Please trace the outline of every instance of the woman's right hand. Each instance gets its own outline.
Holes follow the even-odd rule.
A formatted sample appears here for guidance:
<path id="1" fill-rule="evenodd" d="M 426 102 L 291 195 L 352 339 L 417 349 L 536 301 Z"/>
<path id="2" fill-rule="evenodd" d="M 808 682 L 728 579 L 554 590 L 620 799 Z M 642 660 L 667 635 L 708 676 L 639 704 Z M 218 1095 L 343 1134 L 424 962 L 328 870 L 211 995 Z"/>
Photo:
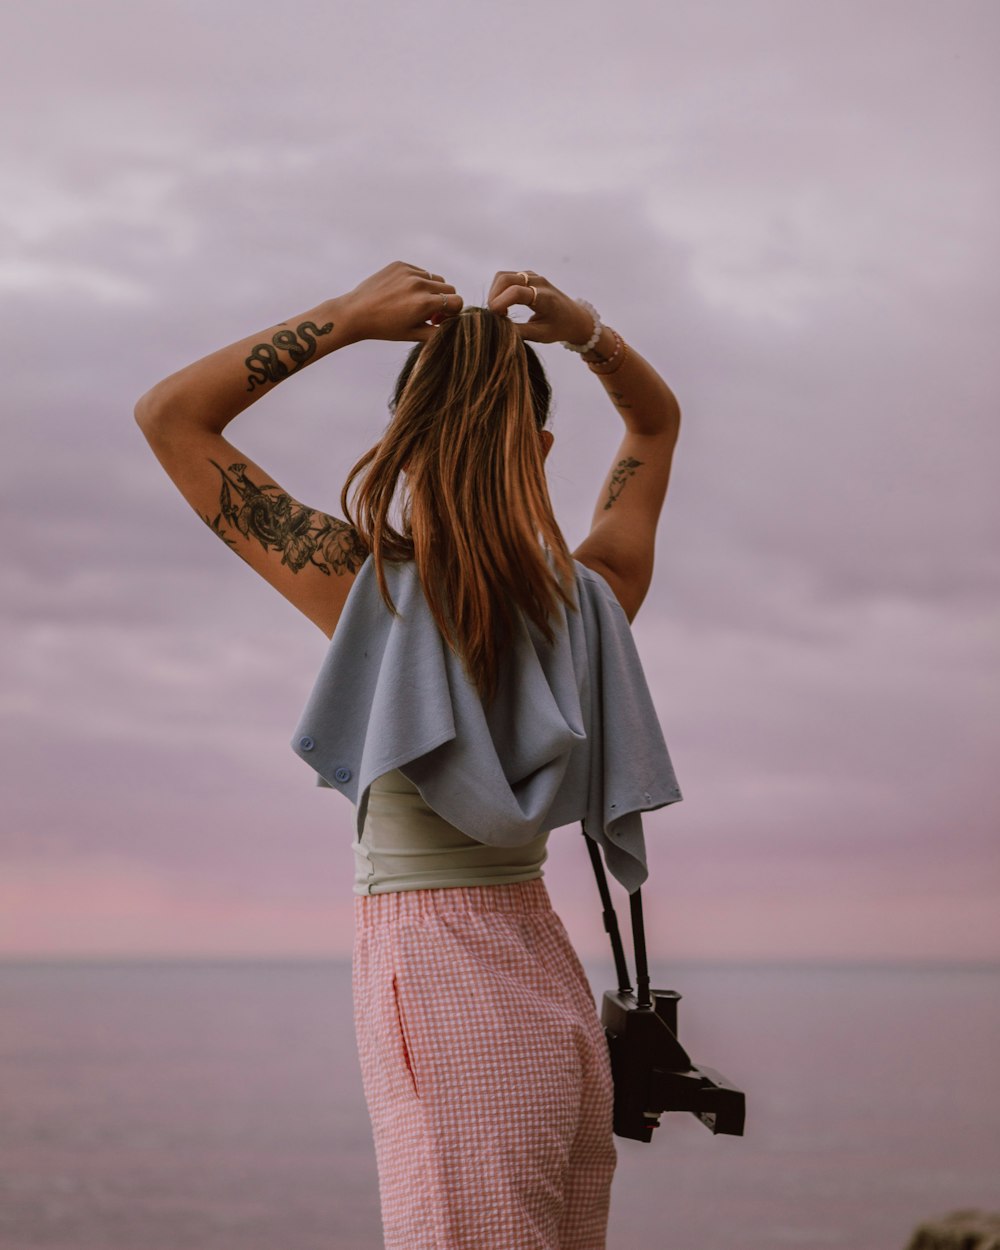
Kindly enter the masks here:
<path id="1" fill-rule="evenodd" d="M 522 339 L 540 343 L 569 342 L 575 345 L 584 345 L 593 335 L 593 317 L 587 310 L 542 277 L 529 271 L 499 271 L 494 278 L 487 302 L 487 308 L 505 317 L 512 304 L 524 305 L 532 309 L 534 315 L 528 321 L 516 323 L 516 328 Z M 531 286 L 538 290 L 533 304 Z M 527 285 L 521 281 L 524 275 L 529 279 Z"/>

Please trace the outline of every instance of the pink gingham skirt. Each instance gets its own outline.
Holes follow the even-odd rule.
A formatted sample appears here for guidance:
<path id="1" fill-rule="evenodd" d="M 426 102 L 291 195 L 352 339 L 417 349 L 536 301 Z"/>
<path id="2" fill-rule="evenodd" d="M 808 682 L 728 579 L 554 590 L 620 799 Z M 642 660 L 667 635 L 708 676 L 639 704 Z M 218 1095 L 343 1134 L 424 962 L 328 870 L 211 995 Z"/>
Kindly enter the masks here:
<path id="1" fill-rule="evenodd" d="M 385 1250 L 604 1250 L 612 1182 L 617 1160 L 612 1124 L 613 1090 L 608 1049 L 589 982 L 541 877 L 517 883 L 398 891 L 355 896 L 353 968 L 354 1017 L 364 1092 L 373 1127 Z"/>

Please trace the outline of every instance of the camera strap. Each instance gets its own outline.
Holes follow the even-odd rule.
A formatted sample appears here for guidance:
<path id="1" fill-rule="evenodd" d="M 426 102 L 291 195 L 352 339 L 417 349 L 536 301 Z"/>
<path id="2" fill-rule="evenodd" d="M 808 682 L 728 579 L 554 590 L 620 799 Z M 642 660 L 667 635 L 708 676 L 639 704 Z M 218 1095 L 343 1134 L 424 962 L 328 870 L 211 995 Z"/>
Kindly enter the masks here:
<path id="1" fill-rule="evenodd" d="M 616 913 L 611 898 L 605 871 L 597 844 L 588 836 L 581 821 L 581 827 L 596 878 L 603 908 L 603 922 L 610 939 L 620 994 L 630 994 L 632 990 Z M 640 888 L 629 895 L 633 944 L 637 978 L 636 1001 L 638 1007 L 651 1007 L 650 983 L 647 962 Z"/>

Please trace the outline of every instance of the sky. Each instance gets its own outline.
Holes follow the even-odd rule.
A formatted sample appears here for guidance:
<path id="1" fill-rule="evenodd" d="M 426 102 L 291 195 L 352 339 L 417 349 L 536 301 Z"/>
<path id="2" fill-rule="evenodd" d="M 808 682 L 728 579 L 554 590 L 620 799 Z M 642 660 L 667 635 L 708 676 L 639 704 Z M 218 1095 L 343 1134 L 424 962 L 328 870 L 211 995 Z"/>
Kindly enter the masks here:
<path id="1" fill-rule="evenodd" d="M 654 984 L 672 961 L 996 962 L 1000 957 L 1000 799 L 997 792 L 1000 599 L 998 376 L 997 7 L 994 3 L 788 0 L 404 4 L 60 3 L 9 6 L 0 128 L 0 303 L 7 352 L 0 466 L 6 542 L 0 552 L 0 958 L 350 956 L 353 809 L 294 754 L 289 743 L 328 644 L 324 634 L 213 537 L 163 472 L 133 420 L 134 401 L 155 382 L 203 355 L 343 293 L 394 259 L 442 273 L 470 303 L 483 303 L 496 270 L 528 268 L 586 300 L 666 377 L 684 413 L 649 593 L 632 627 L 685 799 L 644 817 L 651 875 L 642 893 Z M 388 395 L 409 344 L 364 342 L 332 354 L 273 390 L 226 428 L 226 436 L 308 505 L 336 513 L 346 471 L 386 428 Z M 548 483 L 569 546 L 580 544 L 623 428 L 601 385 L 571 352 L 540 347 L 555 393 Z M 544 880 L 578 950 L 587 958 L 607 951 L 595 884 L 578 825 L 552 832 Z M 624 930 L 628 896 L 612 886 Z"/>

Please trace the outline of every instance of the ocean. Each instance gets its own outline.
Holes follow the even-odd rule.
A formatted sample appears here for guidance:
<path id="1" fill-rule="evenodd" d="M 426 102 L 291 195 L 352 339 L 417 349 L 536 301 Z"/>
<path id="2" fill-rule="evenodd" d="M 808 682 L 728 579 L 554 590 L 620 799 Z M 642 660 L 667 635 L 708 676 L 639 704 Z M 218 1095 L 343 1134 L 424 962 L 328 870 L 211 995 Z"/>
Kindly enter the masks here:
<path id="1" fill-rule="evenodd" d="M 374 1154 L 355 1052 L 348 962 L 141 962 L 0 964 L 0 1247 L 6 1250 L 375 1250 L 382 1246 Z M 690 1114 L 665 1113 L 649 1144 L 615 1138 L 620 1156 L 612 1196 L 608 1250 L 829 1250 L 903 1250 L 916 1222 L 961 1207 L 1000 1208 L 1000 967 L 675 965 L 653 985 L 680 991 L 679 1038 L 696 1064 L 715 1068 L 747 1094 L 747 1122 L 743 1138 L 715 1136 Z M 586 968 L 597 1001 L 615 983 L 610 957 Z"/>

